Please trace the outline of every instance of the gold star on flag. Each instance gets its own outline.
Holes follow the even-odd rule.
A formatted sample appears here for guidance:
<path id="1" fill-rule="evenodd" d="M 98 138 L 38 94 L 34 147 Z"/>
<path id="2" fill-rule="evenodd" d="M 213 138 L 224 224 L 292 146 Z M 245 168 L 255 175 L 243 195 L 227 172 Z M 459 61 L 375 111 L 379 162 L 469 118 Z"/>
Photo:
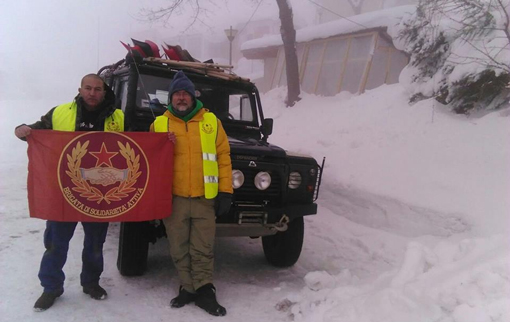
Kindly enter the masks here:
<path id="1" fill-rule="evenodd" d="M 112 167 L 111 158 L 112 158 L 119 153 L 117 152 L 108 152 L 106 148 L 105 144 L 103 141 L 100 152 L 90 152 L 96 159 L 97 157 L 96 167 L 98 167 L 102 165 L 102 164 L 106 164 L 107 166 Z"/>

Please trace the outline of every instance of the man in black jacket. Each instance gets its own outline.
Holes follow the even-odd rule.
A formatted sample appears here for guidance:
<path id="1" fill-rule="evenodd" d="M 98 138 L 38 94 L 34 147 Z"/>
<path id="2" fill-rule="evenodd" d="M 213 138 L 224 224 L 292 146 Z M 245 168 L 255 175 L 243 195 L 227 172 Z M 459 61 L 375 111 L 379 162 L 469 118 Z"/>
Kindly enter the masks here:
<path id="1" fill-rule="evenodd" d="M 29 125 L 20 125 L 15 130 L 15 135 L 22 140 L 31 133 L 31 129 L 45 129 L 65 131 L 124 131 L 124 116 L 121 110 L 115 109 L 115 95 L 97 74 L 88 74 L 82 78 L 79 93 L 71 103 L 66 103 L 53 108 L 36 123 Z M 65 277 L 63 267 L 66 261 L 70 241 L 78 222 L 56 221 L 47 220 L 44 236 L 44 243 L 46 250 L 43 256 L 38 276 L 44 289 L 43 293 L 35 303 L 34 310 L 39 311 L 44 311 L 52 306 L 56 298 L 63 294 Z M 105 241 L 108 227 L 108 222 L 82 222 L 85 235 L 84 246 L 82 254 L 83 267 L 80 277 L 83 292 L 98 300 L 106 299 L 107 293 L 99 284 L 100 276 L 103 270 L 103 245 Z"/>

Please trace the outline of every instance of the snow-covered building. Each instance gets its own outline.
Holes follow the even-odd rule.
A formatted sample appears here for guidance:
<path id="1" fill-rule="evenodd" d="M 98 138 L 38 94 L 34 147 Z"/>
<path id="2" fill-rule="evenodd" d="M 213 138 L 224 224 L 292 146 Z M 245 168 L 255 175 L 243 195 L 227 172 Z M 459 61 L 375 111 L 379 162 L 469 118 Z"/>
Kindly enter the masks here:
<path id="1" fill-rule="evenodd" d="M 296 37 L 296 48 L 297 52 L 301 87 L 303 91 L 320 95 L 330 96 L 342 91 L 348 91 L 352 93 L 360 93 L 384 84 L 397 83 L 400 72 L 408 63 L 408 56 L 394 47 L 390 30 L 399 22 L 404 13 L 414 11 L 415 6 L 402 6 L 383 10 L 371 12 L 297 30 Z M 264 75 L 262 79 L 254 80 L 261 91 L 266 91 L 276 87 L 286 85 L 286 77 L 285 58 L 282 40 L 280 35 L 272 35 L 243 43 L 241 47 L 242 54 L 248 59 L 264 59 Z"/>
<path id="2" fill-rule="evenodd" d="M 336 20 L 342 17 L 347 17 L 369 12 L 400 6 L 412 4 L 416 5 L 419 0 L 349 0 L 345 1 L 331 0 L 316 0 L 317 6 L 315 20 L 317 24 L 324 23 L 329 21 Z"/>

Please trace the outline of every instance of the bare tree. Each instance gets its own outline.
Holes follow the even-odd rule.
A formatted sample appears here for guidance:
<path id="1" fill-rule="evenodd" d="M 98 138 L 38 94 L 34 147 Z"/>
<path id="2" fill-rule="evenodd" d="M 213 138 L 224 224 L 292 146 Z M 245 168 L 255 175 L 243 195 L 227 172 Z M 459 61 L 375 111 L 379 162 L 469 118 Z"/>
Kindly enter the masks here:
<path id="1" fill-rule="evenodd" d="M 276 0 L 279 8 L 279 14 L 281 22 L 281 33 L 285 55 L 288 91 L 286 102 L 286 106 L 292 106 L 301 99 L 299 97 L 300 91 L 299 74 L 299 70 L 295 44 L 296 40 L 296 33 L 293 22 L 293 15 L 291 6 L 287 0 Z M 207 15 L 207 10 L 200 4 L 199 0 L 170 0 L 168 6 L 156 9 L 144 9 L 140 12 L 148 21 L 162 21 L 165 25 L 172 15 L 182 13 L 184 9 L 189 9 L 193 12 L 192 19 L 186 28 L 187 30 L 194 24 L 198 22 L 205 24 L 204 20 L 201 20 L 202 15 Z"/>
<path id="2" fill-rule="evenodd" d="M 481 109 L 495 109 L 503 106 L 509 101 L 508 86 L 510 79 L 510 18 L 508 12 L 510 0 L 420 0 L 415 13 L 407 18 L 402 24 L 403 28 L 400 32 L 400 38 L 405 40 L 405 50 L 411 54 L 410 64 L 417 69 L 411 80 L 413 100 L 434 96 L 440 102 L 451 105 L 457 113 L 468 113 L 472 110 Z"/>
<path id="3" fill-rule="evenodd" d="M 363 5 L 364 4 L 364 0 L 348 0 L 348 1 L 352 8 L 355 16 L 361 14 Z"/>
<path id="4" fill-rule="evenodd" d="M 499 68 L 510 72 L 510 62 L 499 60 L 498 57 L 503 53 L 506 55 L 510 54 L 510 19 L 508 11 L 510 2 L 502 0 L 497 0 L 485 2 L 481 2 L 477 0 L 456 0 L 451 3 L 447 3 L 443 5 L 443 14 L 460 25 L 457 29 L 461 41 L 466 43 L 474 50 L 479 53 L 478 58 L 474 55 L 467 57 L 455 54 L 453 55 L 465 63 L 474 62 L 492 68 Z M 491 46 L 481 40 L 498 31 L 502 33 L 497 37 L 505 41 L 499 46 Z M 498 27 L 496 23 L 495 12 L 501 15 L 502 24 Z M 459 17 L 455 17 L 454 13 L 463 12 Z"/>
<path id="5" fill-rule="evenodd" d="M 299 70 L 295 44 L 296 42 L 296 33 L 293 22 L 293 13 L 288 0 L 276 0 L 279 7 L 279 14 L 281 22 L 281 33 L 285 55 L 288 92 L 286 103 L 287 106 L 293 106 L 296 102 L 300 100 L 299 96 L 300 92 L 299 75 Z"/>

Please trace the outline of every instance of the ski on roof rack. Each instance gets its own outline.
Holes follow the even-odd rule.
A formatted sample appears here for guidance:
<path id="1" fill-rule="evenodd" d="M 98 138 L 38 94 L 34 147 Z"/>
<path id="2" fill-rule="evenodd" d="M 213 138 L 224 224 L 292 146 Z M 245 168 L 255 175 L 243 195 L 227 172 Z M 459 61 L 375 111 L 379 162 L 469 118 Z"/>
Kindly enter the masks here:
<path id="1" fill-rule="evenodd" d="M 226 69 L 230 69 L 233 67 L 229 65 L 223 65 L 211 63 L 192 62 L 184 61 L 177 61 L 173 60 L 150 57 L 142 59 L 144 60 L 142 61 L 156 63 L 165 64 L 173 68 L 187 70 L 202 74 L 227 80 L 238 81 L 250 82 L 250 79 L 242 77 L 230 72 L 226 72 Z"/>
<path id="2" fill-rule="evenodd" d="M 138 63 L 142 62 L 164 64 L 172 68 L 186 70 L 213 77 L 231 81 L 235 81 L 250 82 L 250 79 L 238 76 L 232 72 L 233 65 L 224 65 L 213 63 L 211 59 L 206 62 L 201 62 L 191 56 L 189 52 L 178 45 L 173 46 L 166 43 L 162 46 L 166 59 L 161 57 L 158 46 L 154 42 L 147 40 L 141 41 L 131 38 L 134 45 L 132 46 L 121 41 L 122 44 L 129 52 L 126 58 L 126 64 L 134 61 Z"/>

